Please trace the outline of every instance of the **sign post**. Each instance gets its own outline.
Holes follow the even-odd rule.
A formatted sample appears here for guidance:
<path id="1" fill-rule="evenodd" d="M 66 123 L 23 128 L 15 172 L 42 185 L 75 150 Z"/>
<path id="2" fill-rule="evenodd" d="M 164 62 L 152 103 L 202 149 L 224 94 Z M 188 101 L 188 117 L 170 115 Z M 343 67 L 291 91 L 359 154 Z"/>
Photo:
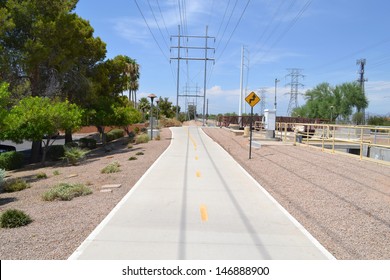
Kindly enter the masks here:
<path id="1" fill-rule="evenodd" d="M 251 92 L 245 99 L 247 103 L 251 106 L 250 124 L 250 135 L 249 152 L 249 159 L 251 159 L 252 138 L 253 116 L 253 108 L 261 99 L 254 93 L 256 92 Z"/>

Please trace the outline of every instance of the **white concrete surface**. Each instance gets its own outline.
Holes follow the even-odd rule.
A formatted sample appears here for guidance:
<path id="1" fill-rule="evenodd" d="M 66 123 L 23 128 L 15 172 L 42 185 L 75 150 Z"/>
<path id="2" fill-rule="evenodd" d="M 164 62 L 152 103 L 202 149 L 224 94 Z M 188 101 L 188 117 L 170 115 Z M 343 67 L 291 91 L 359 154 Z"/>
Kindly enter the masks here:
<path id="1" fill-rule="evenodd" d="M 72 255 L 69 259 L 236 259 L 333 259 L 332 255 L 327 251 L 294 219 L 224 150 L 197 127 L 172 128 L 173 138 L 170 146 L 133 188 Z"/>

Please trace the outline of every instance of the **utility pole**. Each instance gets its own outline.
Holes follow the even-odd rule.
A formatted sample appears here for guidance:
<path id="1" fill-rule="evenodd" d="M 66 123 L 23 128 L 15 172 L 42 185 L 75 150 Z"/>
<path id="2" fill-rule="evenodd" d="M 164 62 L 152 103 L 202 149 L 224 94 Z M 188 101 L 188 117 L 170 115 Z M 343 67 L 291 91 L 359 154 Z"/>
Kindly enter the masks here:
<path id="1" fill-rule="evenodd" d="M 287 76 L 287 77 L 291 77 L 291 81 L 288 85 L 292 86 L 291 87 L 290 92 L 290 99 L 287 112 L 288 116 L 291 116 L 293 110 L 298 107 L 298 103 L 299 87 L 303 87 L 304 85 L 298 81 L 305 76 L 301 74 L 302 69 L 294 68 L 289 68 L 291 69 L 286 69 L 291 72 Z"/>
<path id="2" fill-rule="evenodd" d="M 260 90 L 259 88 L 260 101 L 261 99 L 260 104 L 260 115 L 263 116 L 264 116 L 264 113 L 266 105 L 266 92 L 267 92 L 265 88 L 261 88 Z"/>
<path id="3" fill-rule="evenodd" d="M 242 46 L 241 53 L 241 62 L 240 81 L 240 91 L 239 108 L 239 112 L 238 114 L 240 118 L 244 112 L 245 114 L 246 112 L 245 103 L 243 102 L 245 97 L 244 88 L 244 69 L 246 66 L 248 70 L 249 68 L 249 53 L 246 57 L 245 54 L 246 51 L 248 54 L 248 49 L 244 46 Z"/>
<path id="4" fill-rule="evenodd" d="M 367 81 L 368 80 L 364 78 L 365 69 L 366 59 L 358 59 L 356 63 L 356 64 L 361 66 L 360 67 L 358 74 L 359 74 L 359 77 L 357 81 L 359 82 L 362 95 L 365 97 L 365 81 Z M 362 108 L 363 122 L 363 126 L 366 122 L 364 121 L 366 120 L 365 115 L 365 108 Z"/>
<path id="5" fill-rule="evenodd" d="M 274 103 L 274 107 L 275 113 L 276 115 L 277 105 L 277 83 L 281 81 L 276 78 L 275 79 L 275 90 Z"/>
<path id="6" fill-rule="evenodd" d="M 171 49 L 177 49 L 177 57 L 171 57 L 171 60 L 178 60 L 177 81 L 177 94 L 176 107 L 177 105 L 176 112 L 176 118 L 178 118 L 178 107 L 180 94 L 179 93 L 179 86 L 180 82 L 179 75 L 180 60 L 191 61 L 204 61 L 205 64 L 204 69 L 204 83 L 203 96 L 196 96 L 203 98 L 203 115 L 205 115 L 205 108 L 207 85 L 207 61 L 214 61 L 214 58 L 209 57 L 209 50 L 215 51 L 215 49 L 208 46 L 208 39 L 213 39 L 215 43 L 215 37 L 208 37 L 208 26 L 206 26 L 206 36 L 198 36 L 180 35 L 180 24 L 179 26 L 179 32 L 177 36 L 171 36 L 171 40 L 176 37 L 178 41 L 177 46 L 172 46 Z M 189 50 L 204 50 L 205 54 L 204 57 L 199 56 L 189 57 L 180 57 L 180 50 L 185 50 L 187 54 Z M 182 38 L 188 40 L 195 41 L 201 39 L 205 39 L 205 46 L 201 47 L 196 45 L 188 46 L 190 45 L 183 46 L 179 43 Z M 205 121 L 203 117 L 203 125 L 205 125 Z"/>

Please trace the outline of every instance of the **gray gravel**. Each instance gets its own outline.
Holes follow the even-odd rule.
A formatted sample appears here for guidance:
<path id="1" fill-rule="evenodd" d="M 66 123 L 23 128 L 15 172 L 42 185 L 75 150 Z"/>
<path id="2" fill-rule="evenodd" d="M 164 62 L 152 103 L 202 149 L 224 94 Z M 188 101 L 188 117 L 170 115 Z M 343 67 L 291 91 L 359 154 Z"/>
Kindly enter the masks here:
<path id="1" fill-rule="evenodd" d="M 372 162 L 362 161 L 351 156 L 325 153 L 313 148 L 302 146 L 285 145 L 279 142 L 264 142 L 261 148 L 252 150 L 252 160 L 248 159 L 249 141 L 241 136 L 235 136 L 227 130 L 218 128 L 205 128 L 205 132 L 221 145 L 292 215 L 325 247 L 338 259 L 390 259 L 390 167 Z"/>

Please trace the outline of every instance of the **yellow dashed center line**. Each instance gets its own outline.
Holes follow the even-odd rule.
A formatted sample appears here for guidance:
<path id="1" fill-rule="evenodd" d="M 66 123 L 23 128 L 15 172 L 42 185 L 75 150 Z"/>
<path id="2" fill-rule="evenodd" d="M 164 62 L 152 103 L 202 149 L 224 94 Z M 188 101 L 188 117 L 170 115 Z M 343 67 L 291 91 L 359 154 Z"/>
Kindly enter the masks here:
<path id="1" fill-rule="evenodd" d="M 201 177 L 201 173 L 198 169 L 198 171 L 196 171 L 196 177 L 200 178 Z"/>
<path id="2" fill-rule="evenodd" d="M 195 156 L 195 160 L 199 160 L 199 157 L 197 156 Z"/>
<path id="3" fill-rule="evenodd" d="M 200 206 L 201 219 L 203 222 L 208 221 L 208 216 L 207 209 L 206 205 L 203 204 L 201 205 Z"/>

